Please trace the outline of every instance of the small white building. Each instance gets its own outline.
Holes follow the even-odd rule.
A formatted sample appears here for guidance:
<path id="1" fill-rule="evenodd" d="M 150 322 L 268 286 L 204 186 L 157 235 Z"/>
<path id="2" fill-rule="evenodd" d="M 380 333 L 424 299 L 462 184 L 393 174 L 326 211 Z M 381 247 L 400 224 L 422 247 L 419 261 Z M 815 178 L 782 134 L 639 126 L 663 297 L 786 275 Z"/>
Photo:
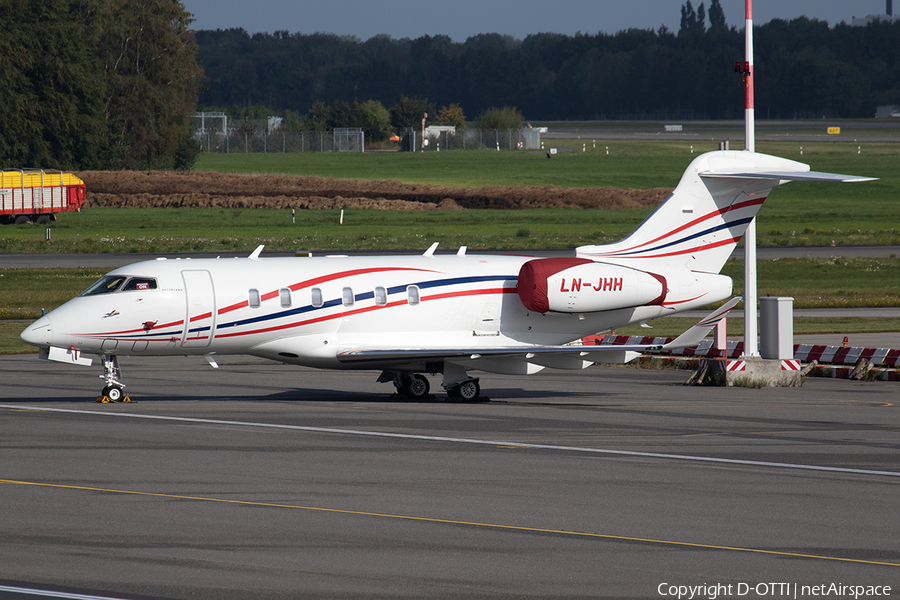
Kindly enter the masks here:
<path id="1" fill-rule="evenodd" d="M 456 126 L 437 125 L 433 125 L 425 127 L 425 137 L 436 137 L 441 134 L 445 133 L 456 134 Z"/>

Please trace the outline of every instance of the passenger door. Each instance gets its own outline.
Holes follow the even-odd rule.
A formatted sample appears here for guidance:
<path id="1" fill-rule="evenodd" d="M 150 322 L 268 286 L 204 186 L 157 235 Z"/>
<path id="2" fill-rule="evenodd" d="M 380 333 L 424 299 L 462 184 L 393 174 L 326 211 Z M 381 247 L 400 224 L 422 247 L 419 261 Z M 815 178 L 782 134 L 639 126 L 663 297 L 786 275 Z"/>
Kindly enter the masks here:
<path id="1" fill-rule="evenodd" d="M 209 346 L 214 336 L 216 321 L 215 296 L 211 274 L 205 270 L 184 270 L 182 274 L 185 287 L 186 307 L 185 325 L 181 341 L 182 348 L 200 348 Z"/>

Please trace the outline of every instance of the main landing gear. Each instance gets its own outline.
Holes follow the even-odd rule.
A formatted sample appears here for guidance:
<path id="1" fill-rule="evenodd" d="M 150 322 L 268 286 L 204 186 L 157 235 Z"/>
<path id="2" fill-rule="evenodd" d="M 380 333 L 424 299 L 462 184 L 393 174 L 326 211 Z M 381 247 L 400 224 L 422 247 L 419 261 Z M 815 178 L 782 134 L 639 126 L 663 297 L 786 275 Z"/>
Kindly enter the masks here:
<path id="1" fill-rule="evenodd" d="M 448 400 L 452 402 L 470 402 L 487 401 L 481 395 L 479 379 L 468 377 L 464 368 L 446 363 L 442 367 L 443 377 L 442 387 L 447 391 Z M 379 377 L 377 381 L 382 382 L 392 381 L 397 391 L 395 396 L 406 399 L 419 400 L 434 397 L 429 395 L 430 383 L 423 374 L 394 371 L 385 371 Z"/>
<path id="2" fill-rule="evenodd" d="M 447 388 L 448 397 L 452 400 L 467 402 L 475 402 L 479 401 L 481 392 L 478 378 L 473 378 Z"/>
<path id="3" fill-rule="evenodd" d="M 101 359 L 104 369 L 104 374 L 99 377 L 105 380 L 106 385 L 102 389 L 101 394 L 97 397 L 96 402 L 103 403 L 131 402 L 130 398 L 124 394 L 125 385 L 120 380 L 121 374 L 116 355 L 101 355 Z"/>
<path id="4" fill-rule="evenodd" d="M 430 384 L 427 378 L 420 374 L 413 374 L 405 372 L 391 372 L 385 371 L 379 377 L 377 381 L 382 382 L 392 381 L 396 389 L 396 395 L 402 398 L 417 400 L 428 398 L 430 391 Z"/>

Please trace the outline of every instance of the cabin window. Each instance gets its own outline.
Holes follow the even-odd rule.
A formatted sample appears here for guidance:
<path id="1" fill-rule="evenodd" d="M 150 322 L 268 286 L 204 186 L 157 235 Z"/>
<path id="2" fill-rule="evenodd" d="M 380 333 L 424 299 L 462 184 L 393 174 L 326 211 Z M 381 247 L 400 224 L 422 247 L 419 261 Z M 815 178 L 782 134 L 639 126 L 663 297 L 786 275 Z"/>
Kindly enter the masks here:
<path id="1" fill-rule="evenodd" d="M 387 304 L 387 293 L 385 287 L 376 287 L 374 293 L 375 303 L 379 306 L 383 306 Z"/>
<path id="2" fill-rule="evenodd" d="M 80 294 L 82 296 L 96 295 L 110 293 L 118 291 L 123 285 L 127 279 L 127 276 L 115 276 L 107 275 L 95 282 Z"/>
<path id="3" fill-rule="evenodd" d="M 313 307 L 320 307 L 324 305 L 322 290 L 319 288 L 311 288 L 311 303 Z"/>
<path id="4" fill-rule="evenodd" d="M 352 288 L 348 287 L 344 287 L 342 291 L 342 302 L 344 306 L 352 306 L 354 303 L 354 296 Z"/>
<path id="5" fill-rule="evenodd" d="M 250 289 L 248 296 L 248 303 L 251 308 L 257 308 L 261 305 L 260 294 L 257 289 Z"/>
<path id="6" fill-rule="evenodd" d="M 417 305 L 420 301 L 419 288 L 413 285 L 407 287 L 408 297 L 408 305 Z"/>
<path id="7" fill-rule="evenodd" d="M 281 288 L 279 291 L 280 303 L 282 307 L 286 308 L 291 306 L 291 290 L 288 288 Z"/>

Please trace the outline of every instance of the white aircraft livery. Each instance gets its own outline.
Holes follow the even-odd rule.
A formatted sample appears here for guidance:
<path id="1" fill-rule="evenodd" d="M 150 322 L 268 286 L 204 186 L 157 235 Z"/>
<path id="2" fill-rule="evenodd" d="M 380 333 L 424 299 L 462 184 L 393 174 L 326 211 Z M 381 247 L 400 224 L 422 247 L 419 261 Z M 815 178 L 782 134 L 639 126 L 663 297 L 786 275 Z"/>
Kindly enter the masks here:
<path id="1" fill-rule="evenodd" d="M 100 355 L 106 381 L 98 401 L 127 401 L 116 356 L 202 355 L 215 367 L 215 355 L 251 355 L 285 363 L 330 369 L 367 369 L 381 371 L 378 382 L 392 381 L 401 394 L 414 398 L 428 397 L 430 385 L 424 374 L 442 374 L 442 385 L 450 398 L 472 401 L 480 397 L 479 379 L 469 376 L 471 370 L 518 375 L 533 374 L 545 368 L 582 369 L 595 362 L 623 363 L 664 346 L 609 346 L 576 344 L 584 336 L 720 302 L 732 295 L 732 280 L 719 272 L 773 187 L 788 181 L 864 181 L 871 178 L 812 172 L 808 165 L 763 154 L 739 151 L 719 151 L 700 155 L 690 164 L 673 193 L 626 238 L 613 244 L 578 247 L 572 259 L 468 254 L 462 246 L 456 254 L 435 255 L 436 243 L 420 256 L 261 258 L 262 245 L 247 258 L 187 259 L 158 258 L 113 270 L 74 298 L 27 327 L 20 338 L 40 348 L 42 358 L 90 366 L 90 354 Z M 695 346 L 741 298 L 734 298 L 664 347 Z"/>

